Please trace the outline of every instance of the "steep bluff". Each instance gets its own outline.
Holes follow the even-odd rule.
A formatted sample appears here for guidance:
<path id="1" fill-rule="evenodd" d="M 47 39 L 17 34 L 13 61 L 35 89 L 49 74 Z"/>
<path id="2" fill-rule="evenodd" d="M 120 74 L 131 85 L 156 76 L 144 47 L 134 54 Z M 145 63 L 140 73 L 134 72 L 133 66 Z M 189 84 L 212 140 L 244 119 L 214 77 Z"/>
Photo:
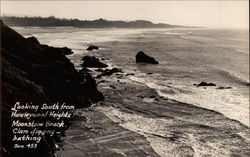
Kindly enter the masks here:
<path id="1" fill-rule="evenodd" d="M 6 154 L 11 153 L 15 154 L 21 152 L 16 152 L 11 149 L 12 142 L 11 117 L 10 119 L 11 109 L 16 102 L 26 103 L 41 104 L 45 103 L 49 104 L 56 103 L 64 103 L 78 107 L 87 107 L 96 102 L 104 100 L 102 93 L 98 91 L 95 80 L 87 72 L 79 73 L 74 67 L 74 66 L 64 54 L 65 48 L 56 48 L 46 45 L 42 45 L 38 42 L 25 38 L 4 24 L 0 20 L 1 34 L 1 110 L 1 131 L 2 147 L 1 151 Z M 33 151 L 22 150 L 23 154 L 29 152 L 29 155 L 39 154 L 44 156 L 51 153 L 53 137 L 50 138 L 46 137 L 43 142 L 43 146 Z"/>

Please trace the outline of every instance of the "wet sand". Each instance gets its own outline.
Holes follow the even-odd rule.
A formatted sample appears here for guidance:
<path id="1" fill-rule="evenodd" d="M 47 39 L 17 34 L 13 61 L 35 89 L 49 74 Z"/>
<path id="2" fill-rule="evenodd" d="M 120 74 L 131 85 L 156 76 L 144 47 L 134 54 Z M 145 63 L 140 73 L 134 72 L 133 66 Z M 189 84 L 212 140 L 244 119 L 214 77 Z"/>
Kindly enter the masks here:
<path id="1" fill-rule="evenodd" d="M 148 141 L 146 141 L 146 138 L 139 134 L 128 130 L 120 126 L 119 127 L 119 123 L 114 122 L 110 119 L 103 113 L 99 111 L 95 106 L 93 108 L 78 110 L 77 117 L 70 128 L 66 131 L 65 136 L 61 144 L 61 150 L 57 151 L 56 154 L 61 157 L 93 157 L 97 156 L 116 157 L 124 156 L 143 157 L 149 156 L 156 157 L 158 156 L 150 146 Z"/>
<path id="2" fill-rule="evenodd" d="M 234 120 L 229 119 L 217 112 L 190 105 L 165 98 L 159 96 L 155 90 L 137 82 L 128 81 L 127 77 L 124 73 L 123 75 L 115 75 L 105 78 L 105 82 L 98 85 L 101 90 L 107 96 L 104 104 L 93 106 L 90 110 L 80 111 L 81 115 L 86 118 L 85 120 L 75 121 L 72 127 L 67 131 L 66 136 L 62 145 L 63 150 L 58 154 L 65 156 L 72 152 L 80 152 L 74 156 L 112 156 L 132 156 L 148 156 L 176 156 L 180 157 L 185 156 L 212 156 L 216 157 L 231 156 L 250 156 L 250 147 L 249 149 L 250 140 L 249 136 L 250 132 L 249 128 L 242 124 Z"/>

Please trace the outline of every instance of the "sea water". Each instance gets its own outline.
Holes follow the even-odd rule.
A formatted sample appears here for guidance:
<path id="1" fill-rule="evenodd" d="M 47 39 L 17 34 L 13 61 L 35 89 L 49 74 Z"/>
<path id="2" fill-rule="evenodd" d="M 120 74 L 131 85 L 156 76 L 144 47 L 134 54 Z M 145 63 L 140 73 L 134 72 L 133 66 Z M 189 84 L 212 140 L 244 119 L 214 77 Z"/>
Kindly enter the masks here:
<path id="1" fill-rule="evenodd" d="M 221 30 L 202 28 L 183 28 L 161 29 L 119 29 L 115 28 L 105 29 L 86 29 L 67 27 L 51 28 L 45 28 L 33 27 L 29 28 L 15 27 L 14 29 L 26 37 L 35 36 L 43 44 L 60 47 L 66 46 L 72 49 L 74 54 L 68 56 L 77 69 L 81 69 L 82 57 L 85 55 L 94 55 L 101 58 L 106 58 L 109 65 L 121 68 L 126 72 L 132 72 L 136 74 L 129 77 L 129 80 L 141 83 L 156 90 L 160 96 L 191 104 L 219 112 L 223 114 L 227 117 L 239 121 L 249 127 L 249 59 L 248 30 Z M 135 64 L 135 56 L 138 51 L 142 51 L 158 60 L 160 64 L 155 65 Z M 198 84 L 203 81 L 216 84 L 216 86 L 208 87 L 198 87 L 193 84 Z M 91 44 L 99 46 L 98 52 L 89 52 L 85 50 Z M 225 87 L 229 89 L 220 89 L 220 87 Z"/>

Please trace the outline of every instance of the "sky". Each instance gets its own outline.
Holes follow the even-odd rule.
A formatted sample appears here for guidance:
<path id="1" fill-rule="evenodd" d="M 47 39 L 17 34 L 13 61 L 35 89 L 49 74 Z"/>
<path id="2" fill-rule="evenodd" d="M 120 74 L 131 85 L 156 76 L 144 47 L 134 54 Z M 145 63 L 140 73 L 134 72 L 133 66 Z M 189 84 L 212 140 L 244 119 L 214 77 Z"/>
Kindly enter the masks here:
<path id="1" fill-rule="evenodd" d="M 211 0 L 209 1 L 192 1 L 188 0 L 180 1 L 148 1 L 143 0 L 139 1 L 90 1 L 83 0 L 73 1 L 39 1 L 31 0 L 29 1 L 1 0 L 1 15 L 30 16 L 40 16 L 44 17 L 53 16 L 60 18 L 76 18 L 82 20 L 92 20 L 102 18 L 109 20 L 124 20 L 128 21 L 137 20 L 148 20 L 157 23 L 165 23 L 179 25 L 208 27 L 215 28 L 249 28 L 249 1 L 232 0 L 222 1 Z"/>

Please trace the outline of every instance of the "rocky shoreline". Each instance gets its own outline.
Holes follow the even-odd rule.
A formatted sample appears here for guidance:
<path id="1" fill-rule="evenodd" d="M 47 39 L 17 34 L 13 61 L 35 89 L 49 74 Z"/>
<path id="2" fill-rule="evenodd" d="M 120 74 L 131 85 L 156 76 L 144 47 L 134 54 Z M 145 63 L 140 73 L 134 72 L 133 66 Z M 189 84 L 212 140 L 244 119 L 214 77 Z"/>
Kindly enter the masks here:
<path id="1" fill-rule="evenodd" d="M 229 119 L 217 112 L 166 98 L 158 95 L 157 91 L 141 83 L 129 80 L 129 77 L 137 76 L 136 72 L 127 71 L 118 67 L 111 67 L 97 57 L 85 57 L 82 61 L 82 69 L 78 72 L 65 56 L 69 53 L 68 49 L 60 49 L 47 46 L 41 46 L 36 40 L 32 39 L 33 44 L 35 51 L 41 55 L 34 55 L 35 59 L 40 57 L 45 54 L 46 58 L 43 63 L 35 62 L 34 64 L 43 65 L 41 69 L 34 69 L 39 71 L 44 69 L 47 59 L 55 61 L 51 66 L 55 66 L 59 69 L 64 69 L 67 71 L 55 70 L 48 70 L 46 74 L 56 73 L 52 77 L 60 82 L 58 92 L 62 92 L 62 88 L 70 89 L 69 93 L 62 93 L 64 98 L 70 103 L 72 99 L 80 107 L 87 107 L 87 108 L 75 110 L 75 118 L 72 119 L 70 127 L 66 129 L 62 136 L 53 138 L 48 147 L 47 156 L 58 156 L 63 157 L 74 156 L 78 157 L 87 156 L 171 156 L 249 156 L 250 152 L 249 145 L 250 141 L 249 136 L 250 131 L 248 127 L 234 120 Z M 137 60 L 138 65 L 143 66 L 147 63 L 158 64 L 156 60 L 145 54 Z M 56 94 L 51 98 L 46 95 L 42 97 L 34 92 L 35 97 L 31 100 L 42 100 L 46 97 L 53 99 L 60 100 Z M 206 82 L 195 85 L 198 87 L 214 85 Z M 55 75 L 66 77 L 62 74 L 65 74 L 68 81 L 64 82 L 62 77 L 56 77 Z M 25 43 L 27 39 L 19 37 L 16 41 L 21 41 Z M 6 49 L 16 55 L 9 44 Z M 50 79 L 41 74 L 40 78 Z M 29 76 L 19 82 L 22 82 L 27 79 L 30 80 Z M 28 87 L 33 87 L 34 83 L 30 83 Z M 31 56 L 29 62 L 33 63 L 33 59 Z M 68 74 L 76 79 L 68 78 Z M 97 84 L 99 89 L 103 94 L 103 96 L 97 89 Z M 8 115 L 8 107 L 4 114 Z M 50 85 L 44 86 L 50 90 Z M 73 83 L 74 89 L 70 88 L 73 85 L 67 83 Z M 15 71 L 12 69 L 5 64 L 11 71 Z M 153 73 L 144 73 L 151 76 Z M 11 105 L 13 100 L 6 105 Z M 58 64 L 64 62 L 63 66 Z M 20 74 L 22 79 L 25 76 Z M 34 87 L 34 91 L 39 88 Z M 29 47 L 28 43 L 25 47 Z M 31 93 L 23 93 L 27 95 Z M 104 102 L 101 101 L 105 98 Z M 91 106 L 92 103 L 96 104 Z"/>
<path id="2" fill-rule="evenodd" d="M 155 152 L 160 156 L 232 156 L 248 156 L 250 152 L 249 145 L 250 140 L 248 135 L 250 131 L 248 127 L 242 124 L 237 121 L 226 118 L 225 116 L 215 111 L 197 107 L 193 105 L 180 102 L 159 96 L 156 91 L 140 83 L 132 82 L 127 82 L 126 79 L 117 78 L 99 85 L 106 95 L 105 99 L 106 105 L 98 107 L 97 108 L 115 122 L 124 128 L 137 133 L 145 137 Z M 115 88 L 108 87 L 111 85 L 117 87 Z"/>
<path id="3" fill-rule="evenodd" d="M 149 143 L 153 151 L 157 153 L 160 156 L 214 156 L 248 156 L 250 151 L 248 146 L 250 141 L 248 134 L 250 133 L 249 128 L 243 124 L 231 119 L 227 118 L 222 114 L 215 111 L 180 102 L 159 96 L 157 92 L 141 83 L 128 81 L 129 74 L 128 76 L 125 71 L 122 75 L 113 75 L 103 78 L 105 82 L 100 81 L 99 86 L 102 92 L 105 93 L 105 105 L 100 105 L 95 107 L 95 110 L 103 113 L 117 125 L 122 126 L 123 128 L 136 133 L 142 136 L 146 139 L 145 143 Z M 141 154 L 137 154 L 139 157 Z"/>
<path id="4" fill-rule="evenodd" d="M 40 44 L 38 40 L 34 37 L 25 38 L 1 22 L 1 37 L 2 41 L 1 46 L 1 99 L 2 103 L 1 110 L 1 124 L 2 128 L 1 133 L 2 144 L 1 149 L 1 153 L 4 157 L 15 156 L 32 156 L 49 157 L 58 156 L 71 156 L 73 151 L 76 156 L 93 156 L 102 154 L 102 156 L 118 156 L 123 154 L 122 150 L 125 150 L 127 155 L 140 156 L 158 156 L 152 149 L 144 137 L 138 134 L 123 128 L 116 124 L 103 113 L 94 108 L 78 109 L 74 111 L 75 118 L 65 119 L 68 127 L 60 130 L 62 134 L 50 136 L 43 136 L 42 141 L 37 149 L 13 149 L 13 136 L 11 124 L 12 120 L 10 116 L 11 110 L 16 102 L 26 103 L 31 102 L 40 106 L 45 103 L 49 104 L 54 102 L 72 104 L 77 108 L 82 108 L 89 107 L 93 104 L 104 100 L 102 93 L 98 90 L 96 81 L 91 75 L 91 70 L 88 70 L 87 67 L 98 67 L 99 74 L 97 78 L 101 78 L 107 76 L 114 75 L 118 73 L 123 74 L 122 70 L 115 68 L 102 70 L 101 68 L 107 68 L 107 65 L 101 62 L 98 58 L 85 56 L 83 59 L 82 69 L 78 72 L 68 58 L 64 56 L 74 53 L 66 47 L 60 48 Z M 76 145 L 78 140 L 79 143 L 83 143 L 85 150 L 75 148 L 71 150 L 72 145 Z M 76 137 L 80 134 L 84 134 L 83 139 L 79 138 L 75 139 L 76 141 L 70 141 L 73 133 Z M 92 138 L 99 139 L 96 143 L 92 143 Z M 51 120 L 53 119 L 43 119 L 41 118 L 37 121 Z M 28 123 L 33 119 L 27 120 L 20 118 Z M 110 140 L 101 140 L 106 138 Z"/>
<path id="5" fill-rule="evenodd" d="M 82 113 L 87 115 L 86 113 L 102 113 L 115 123 L 109 124 L 109 127 L 121 126 L 123 129 L 131 131 L 140 135 L 145 139 L 144 143 L 150 145 L 151 149 L 151 153 L 156 153 L 160 156 L 238 156 L 248 156 L 250 151 L 248 147 L 249 143 L 249 128 L 240 122 L 227 118 L 222 114 L 215 111 L 195 106 L 191 104 L 183 103 L 160 96 L 157 91 L 140 82 L 132 81 L 128 78 L 132 77 L 136 77 L 137 73 L 135 72 L 128 71 L 119 67 L 110 67 L 105 69 L 96 69 L 91 72 L 95 74 L 99 88 L 105 95 L 105 105 L 99 105 L 92 107 L 91 111 L 83 111 Z M 118 148 L 119 152 L 125 156 L 129 156 L 127 150 L 123 148 Z M 202 82 L 196 87 L 203 86 L 216 86 L 215 84 L 211 83 Z M 102 125 L 96 124 L 94 128 L 98 132 L 103 130 Z M 134 156 L 146 156 L 144 153 L 140 154 L 140 149 L 135 148 L 138 152 Z M 108 148 L 102 147 L 105 151 L 112 152 L 112 148 Z M 88 149 L 89 145 L 85 145 L 84 148 Z M 152 73 L 145 73 L 145 75 L 152 75 Z M 62 150 L 61 153 L 68 151 L 66 147 L 65 151 Z M 145 66 L 145 62 L 141 65 L 141 66 Z M 86 116 L 90 119 L 94 117 Z M 110 71 L 114 71 L 115 72 L 110 74 Z M 92 145 L 99 144 L 94 142 Z M 77 134 L 76 136 L 81 136 L 81 134 Z M 92 139 L 96 139 L 93 135 Z M 128 146 L 128 150 L 132 150 Z M 91 156 L 89 153 L 87 156 Z"/>
<path id="6" fill-rule="evenodd" d="M 249 141 L 248 135 L 250 131 L 249 128 L 238 122 L 227 118 L 223 115 L 214 111 L 198 107 L 159 96 L 157 92 L 141 83 L 133 82 L 129 82 L 128 78 L 136 73 L 128 73 L 123 69 L 109 67 L 109 69 L 98 69 L 92 72 L 96 76 L 99 88 L 105 95 L 105 103 L 98 103 L 90 108 L 78 110 L 78 118 L 74 121 L 72 126 L 66 131 L 66 135 L 60 145 L 61 149 L 55 152 L 61 157 L 66 157 L 75 152 L 75 157 L 86 156 L 123 156 L 206 156 L 248 156 L 250 151 L 248 147 Z M 107 72 L 112 71 L 112 69 L 120 69 L 109 75 L 103 75 Z"/>
<path id="7" fill-rule="evenodd" d="M 24 103 L 31 103 L 36 105 L 60 103 L 61 104 L 65 103 L 73 106 L 77 108 L 87 107 L 94 103 L 105 100 L 102 93 L 98 91 L 96 82 L 87 71 L 78 72 L 70 61 L 65 55 L 73 53 L 72 51 L 66 47 L 62 48 L 57 48 L 46 45 L 41 45 L 35 37 L 25 38 L 12 29 L 5 25 L 0 21 L 1 33 L 1 143 L 1 153 L 5 156 L 52 156 L 56 146 L 56 142 L 60 141 L 60 137 L 63 135 L 66 128 L 61 129 L 59 135 L 47 136 L 43 136 L 41 141 L 36 149 L 14 149 L 13 146 L 12 120 L 10 116 L 11 114 L 11 110 L 16 102 Z M 20 118 L 19 120 L 27 123 L 33 120 L 40 121 L 48 120 L 53 121 L 53 118 L 46 119 L 42 118 L 30 119 Z M 71 119 L 65 119 L 65 124 L 69 125 Z M 28 109 L 22 111 L 28 111 Z"/>
<path id="8" fill-rule="evenodd" d="M 93 156 L 101 154 L 104 156 L 131 156 L 130 152 L 134 156 L 207 156 L 248 156 L 250 151 L 248 147 L 249 141 L 248 135 L 250 131 L 248 127 L 234 120 L 226 118 L 225 116 L 215 111 L 176 101 L 158 95 L 157 91 L 146 86 L 145 84 L 132 81 L 129 81 L 129 77 L 136 75 L 136 72 L 132 73 L 128 73 L 125 69 L 121 69 L 118 67 L 109 67 L 107 68 L 91 69 L 91 73 L 95 76 L 100 90 L 105 94 L 105 105 L 100 103 L 88 109 L 79 111 L 79 115 L 82 115 L 85 119 L 75 121 L 71 128 L 67 130 L 66 136 L 61 144 L 62 149 L 56 152 L 59 156 L 65 157 L 72 152 L 77 152 L 76 156 Z M 137 134 L 128 141 L 127 133 L 119 134 L 123 129 L 130 134 Z M 139 140 L 141 141 L 141 147 L 136 147 L 132 144 Z M 210 85 L 214 86 L 214 84 L 205 83 L 201 83 L 200 86 L 206 85 Z M 79 131 L 87 128 L 90 130 L 86 131 Z M 116 132 L 118 126 L 120 132 Z M 146 147 L 146 153 L 142 148 Z M 145 75 L 152 75 L 151 72 Z M 104 123 L 99 123 L 100 120 Z M 86 135 L 89 138 L 85 139 Z"/>

